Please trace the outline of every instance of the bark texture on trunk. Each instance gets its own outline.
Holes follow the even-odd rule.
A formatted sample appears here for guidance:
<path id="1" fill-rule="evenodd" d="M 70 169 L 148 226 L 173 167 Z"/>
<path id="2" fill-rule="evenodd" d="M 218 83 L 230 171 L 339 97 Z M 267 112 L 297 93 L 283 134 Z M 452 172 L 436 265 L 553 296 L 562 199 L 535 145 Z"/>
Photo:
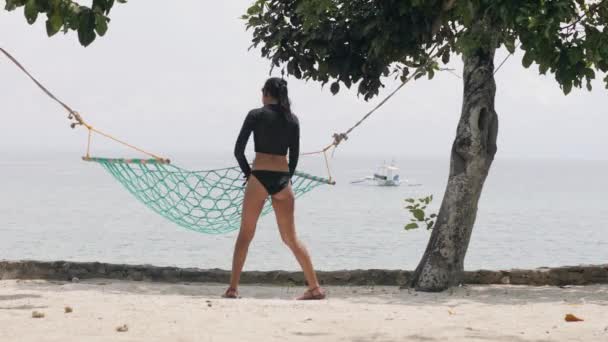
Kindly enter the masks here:
<path id="1" fill-rule="evenodd" d="M 498 119 L 494 106 L 496 86 L 494 78 L 494 58 L 495 48 L 481 49 L 464 55 L 464 69 L 463 73 L 464 91 L 462 111 L 451 153 L 451 159 L 448 183 L 435 226 L 425 252 L 414 274 L 411 286 L 422 291 L 442 291 L 463 281 L 464 261 L 476 217 L 481 192 L 497 149 L 496 142 L 498 127 Z"/>

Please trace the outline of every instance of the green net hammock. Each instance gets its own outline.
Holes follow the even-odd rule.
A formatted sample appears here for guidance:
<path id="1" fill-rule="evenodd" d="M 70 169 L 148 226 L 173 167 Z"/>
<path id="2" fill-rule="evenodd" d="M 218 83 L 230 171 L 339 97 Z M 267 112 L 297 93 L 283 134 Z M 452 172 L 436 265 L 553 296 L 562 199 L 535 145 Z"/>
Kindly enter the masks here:
<path id="1" fill-rule="evenodd" d="M 157 159 L 121 159 L 99 158 L 85 158 L 85 160 L 98 163 L 143 204 L 162 216 L 180 226 L 198 232 L 210 234 L 220 234 L 230 232 L 240 228 L 241 210 L 244 194 L 243 175 L 238 167 L 201 171 L 189 171 Z M 293 188 L 296 198 L 323 184 L 334 184 L 330 180 L 300 172 L 296 172 L 293 178 Z M 272 209 L 270 201 L 266 201 L 262 214 L 268 214 Z"/>

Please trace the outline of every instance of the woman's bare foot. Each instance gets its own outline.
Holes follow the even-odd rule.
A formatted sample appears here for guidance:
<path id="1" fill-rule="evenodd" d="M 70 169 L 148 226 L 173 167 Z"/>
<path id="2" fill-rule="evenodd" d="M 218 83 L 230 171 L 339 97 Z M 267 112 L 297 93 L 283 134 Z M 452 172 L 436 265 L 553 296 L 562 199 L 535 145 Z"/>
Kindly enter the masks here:
<path id="1" fill-rule="evenodd" d="M 235 288 L 229 287 L 222 296 L 224 298 L 231 299 L 235 299 L 239 298 L 237 289 Z"/>
<path id="2" fill-rule="evenodd" d="M 324 291 L 319 287 L 314 287 L 316 288 L 309 289 L 303 293 L 300 297 L 296 298 L 296 300 L 322 300 L 326 298 L 326 295 Z"/>

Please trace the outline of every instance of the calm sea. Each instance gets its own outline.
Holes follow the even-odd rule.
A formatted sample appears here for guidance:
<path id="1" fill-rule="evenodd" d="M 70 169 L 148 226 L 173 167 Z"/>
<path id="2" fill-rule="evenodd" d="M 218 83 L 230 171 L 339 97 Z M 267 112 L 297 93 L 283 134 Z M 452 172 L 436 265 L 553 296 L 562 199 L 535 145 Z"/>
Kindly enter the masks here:
<path id="1" fill-rule="evenodd" d="M 63 260 L 186 266 L 229 269 L 235 233 L 217 236 L 200 234 L 183 229 L 158 216 L 138 202 L 97 165 L 82 162 L 75 158 L 38 158 L 34 161 L 15 156 L 0 162 L 0 259 Z M 466 263 L 466 269 L 490 269 L 608 263 L 608 161 L 522 161 L 497 159 L 483 193 Z M 383 161 L 376 158 L 338 157 L 332 161 L 338 185 L 320 187 L 297 201 L 297 228 L 301 238 L 308 245 L 316 268 L 324 270 L 367 268 L 412 269 L 417 265 L 430 234 L 427 230 L 403 231 L 409 215 L 403 208 L 404 198 L 434 194 L 436 198 L 430 210 L 436 210 L 443 194 L 448 170 L 447 160 L 421 160 L 403 157 L 395 159 L 403 177 L 420 186 L 380 187 L 349 184 L 351 180 L 368 175 Z M 280 241 L 272 214 L 261 219 L 246 265 L 248 270 L 298 269 L 297 263 Z M 214 159 L 207 165 L 193 165 L 199 169 L 233 165 L 231 160 Z M 316 161 L 304 161 L 302 168 L 323 175 L 323 167 Z"/>

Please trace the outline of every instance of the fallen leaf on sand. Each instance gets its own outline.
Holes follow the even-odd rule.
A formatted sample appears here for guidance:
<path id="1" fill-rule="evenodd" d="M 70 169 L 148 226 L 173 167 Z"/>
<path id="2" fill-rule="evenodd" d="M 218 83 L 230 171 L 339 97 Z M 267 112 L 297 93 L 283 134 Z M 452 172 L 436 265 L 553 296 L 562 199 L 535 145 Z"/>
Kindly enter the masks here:
<path id="1" fill-rule="evenodd" d="M 123 325 L 116 328 L 116 331 L 119 332 L 127 332 L 129 328 L 128 327 L 126 324 L 123 324 Z"/>
<path id="2" fill-rule="evenodd" d="M 451 310 L 448 309 L 449 316 L 450 315 L 454 315 L 455 313 Z"/>
<path id="3" fill-rule="evenodd" d="M 584 321 L 584 320 L 572 314 L 566 314 L 565 319 L 565 321 L 570 322 L 575 322 Z"/>
<path id="4" fill-rule="evenodd" d="M 45 314 L 41 312 L 35 311 L 33 311 L 32 314 L 32 318 L 44 318 L 45 316 Z"/>
<path id="5" fill-rule="evenodd" d="M 67 306 L 64 308 L 65 313 L 72 313 L 73 311 L 73 309 L 71 307 Z"/>

